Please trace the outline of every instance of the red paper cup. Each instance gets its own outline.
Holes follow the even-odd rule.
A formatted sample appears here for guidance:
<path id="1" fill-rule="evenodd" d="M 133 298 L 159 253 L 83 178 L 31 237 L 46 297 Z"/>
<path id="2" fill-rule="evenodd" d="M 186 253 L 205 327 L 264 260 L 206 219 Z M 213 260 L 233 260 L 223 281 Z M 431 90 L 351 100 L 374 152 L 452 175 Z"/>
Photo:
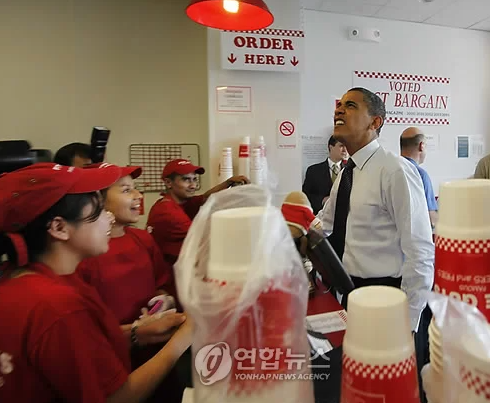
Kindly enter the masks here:
<path id="1" fill-rule="evenodd" d="M 344 354 L 343 361 L 341 395 L 341 403 L 420 403 L 416 360 L 414 355 L 402 361 L 390 364 L 380 365 L 372 365 L 358 361 Z"/>
<path id="2" fill-rule="evenodd" d="M 343 344 L 343 360 L 341 390 L 341 403 L 420 403 L 417 369 L 413 339 L 411 332 L 407 298 L 404 292 L 394 287 L 378 286 L 371 286 L 357 289 L 350 293 L 348 298 L 348 316 L 347 327 Z"/>
<path id="3" fill-rule="evenodd" d="M 475 306 L 490 320 L 490 239 L 474 240 L 451 239 L 437 235 L 436 241 L 435 262 L 435 279 L 434 290 L 439 293 L 450 296 Z"/>
<path id="4" fill-rule="evenodd" d="M 490 320 L 490 210 L 487 205 L 490 197 L 490 180 L 471 180 L 460 180 L 442 184 L 440 188 L 439 207 L 439 218 L 436 228 L 435 273 L 434 290 L 439 293 L 450 296 L 477 307 Z"/>

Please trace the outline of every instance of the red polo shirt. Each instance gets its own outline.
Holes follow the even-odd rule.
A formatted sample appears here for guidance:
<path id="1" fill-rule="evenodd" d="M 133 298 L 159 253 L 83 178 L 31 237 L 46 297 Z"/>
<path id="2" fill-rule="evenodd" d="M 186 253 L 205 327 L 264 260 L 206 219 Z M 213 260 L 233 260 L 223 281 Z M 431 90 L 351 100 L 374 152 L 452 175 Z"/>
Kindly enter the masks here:
<path id="1" fill-rule="evenodd" d="M 165 195 L 153 205 L 148 216 L 147 229 L 153 236 L 161 251 L 165 259 L 172 265 L 177 261 L 183 242 L 191 225 L 192 221 L 205 201 L 202 195 L 193 197 L 187 200 L 183 204 L 178 204 L 170 195 Z"/>
<path id="2" fill-rule="evenodd" d="M 169 264 L 164 260 L 159 249 L 151 235 L 144 230 L 127 227 L 123 236 L 116 238 L 111 238 L 108 252 L 99 256 L 83 260 L 78 267 L 77 271 L 87 283 L 96 288 L 101 298 L 115 315 L 120 324 L 132 324 L 141 314 L 141 308 L 146 307 L 149 300 L 155 296 L 157 289 L 163 289 L 175 296 L 173 271 Z"/>
<path id="3" fill-rule="evenodd" d="M 0 333 L 0 402 L 31 403 L 49 403 L 56 401 L 79 403 L 103 403 L 126 382 L 130 370 L 129 347 L 114 316 L 101 301 L 95 290 L 81 281 L 77 275 L 57 276 L 43 264 L 32 264 L 26 268 L 40 274 L 31 274 L 11 279 L 5 273 L 5 278 L 0 279 L 0 296 L 1 301 L 0 318 L 2 329 Z"/>

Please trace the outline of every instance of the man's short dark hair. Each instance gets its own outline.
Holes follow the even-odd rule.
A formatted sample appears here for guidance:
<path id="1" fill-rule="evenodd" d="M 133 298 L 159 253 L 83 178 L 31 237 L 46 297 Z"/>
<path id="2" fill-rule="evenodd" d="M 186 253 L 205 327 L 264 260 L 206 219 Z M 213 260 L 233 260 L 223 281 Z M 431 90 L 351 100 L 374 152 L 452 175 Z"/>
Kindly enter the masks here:
<path id="1" fill-rule="evenodd" d="M 88 144 L 75 142 L 66 145 L 60 148 L 56 153 L 54 157 L 54 162 L 58 164 L 67 166 L 71 166 L 76 155 L 77 156 L 87 159 L 91 159 L 91 146 Z"/>
<path id="2" fill-rule="evenodd" d="M 381 126 L 377 130 L 377 134 L 379 135 L 382 127 L 383 127 L 386 116 L 386 110 L 385 105 L 381 98 L 372 92 L 364 88 L 360 87 L 354 87 L 347 92 L 355 91 L 363 93 L 363 99 L 367 106 L 368 112 L 371 116 L 379 116 L 382 118 L 382 122 Z"/>
<path id="3" fill-rule="evenodd" d="M 336 139 L 335 139 L 333 135 L 331 136 L 330 137 L 328 141 L 328 145 L 330 149 L 330 146 L 334 147 L 339 141 Z"/>
<path id="4" fill-rule="evenodd" d="M 419 133 L 414 136 L 410 137 L 404 137 L 400 136 L 400 148 L 401 150 L 405 149 L 409 149 L 418 147 L 420 143 L 425 141 L 425 136 L 423 133 Z"/>

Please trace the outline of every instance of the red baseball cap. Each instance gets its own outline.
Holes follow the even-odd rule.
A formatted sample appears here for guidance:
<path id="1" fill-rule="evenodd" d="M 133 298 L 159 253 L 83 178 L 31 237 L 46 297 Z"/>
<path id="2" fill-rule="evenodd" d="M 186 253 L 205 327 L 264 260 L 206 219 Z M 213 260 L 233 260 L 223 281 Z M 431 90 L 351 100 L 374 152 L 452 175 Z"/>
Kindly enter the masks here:
<path id="1" fill-rule="evenodd" d="M 121 175 L 121 169 L 115 165 L 103 170 L 94 170 L 72 167 L 51 163 L 38 163 L 9 173 L 0 175 L 0 232 L 17 232 L 46 211 L 67 194 L 80 194 L 93 192 L 107 188 L 117 181 Z"/>
<path id="2" fill-rule="evenodd" d="M 167 163 L 163 170 L 162 175 L 162 179 L 164 179 L 171 175 L 175 173 L 179 175 L 186 175 L 192 173 L 201 174 L 205 174 L 205 169 L 200 166 L 193 165 L 191 161 L 184 159 L 176 159 Z"/>
<path id="3" fill-rule="evenodd" d="M 91 164 L 84 167 L 84 169 L 91 168 L 106 168 L 115 167 L 119 168 L 121 173 L 119 179 L 126 176 L 130 176 L 134 179 L 138 178 L 142 173 L 142 168 L 138 166 L 128 166 L 122 167 L 107 163 L 94 163 L 96 164 Z"/>

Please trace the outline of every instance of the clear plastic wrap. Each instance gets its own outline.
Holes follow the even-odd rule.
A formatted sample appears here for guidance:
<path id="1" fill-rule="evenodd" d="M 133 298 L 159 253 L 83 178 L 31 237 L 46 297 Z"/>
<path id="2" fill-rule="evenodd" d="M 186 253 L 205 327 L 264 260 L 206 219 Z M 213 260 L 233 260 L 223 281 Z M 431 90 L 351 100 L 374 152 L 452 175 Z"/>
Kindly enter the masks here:
<path id="1" fill-rule="evenodd" d="M 430 363 L 423 368 L 422 373 L 423 385 L 429 403 L 473 403 L 490 402 L 490 326 L 485 317 L 476 307 L 460 301 L 454 298 L 436 293 L 429 293 L 429 304 L 433 314 L 433 318 L 429 328 Z"/>
<path id="2" fill-rule="evenodd" d="M 212 195 L 195 218 L 186 238 L 174 269 L 180 301 L 195 323 L 195 332 L 192 348 L 194 364 L 193 377 L 195 403 L 254 402 L 270 403 L 272 399 L 286 403 L 313 402 L 313 385 L 310 379 L 309 345 L 306 337 L 305 324 L 308 294 L 308 281 L 302 262 L 280 210 L 272 206 L 270 191 L 252 184 L 233 188 Z"/>

